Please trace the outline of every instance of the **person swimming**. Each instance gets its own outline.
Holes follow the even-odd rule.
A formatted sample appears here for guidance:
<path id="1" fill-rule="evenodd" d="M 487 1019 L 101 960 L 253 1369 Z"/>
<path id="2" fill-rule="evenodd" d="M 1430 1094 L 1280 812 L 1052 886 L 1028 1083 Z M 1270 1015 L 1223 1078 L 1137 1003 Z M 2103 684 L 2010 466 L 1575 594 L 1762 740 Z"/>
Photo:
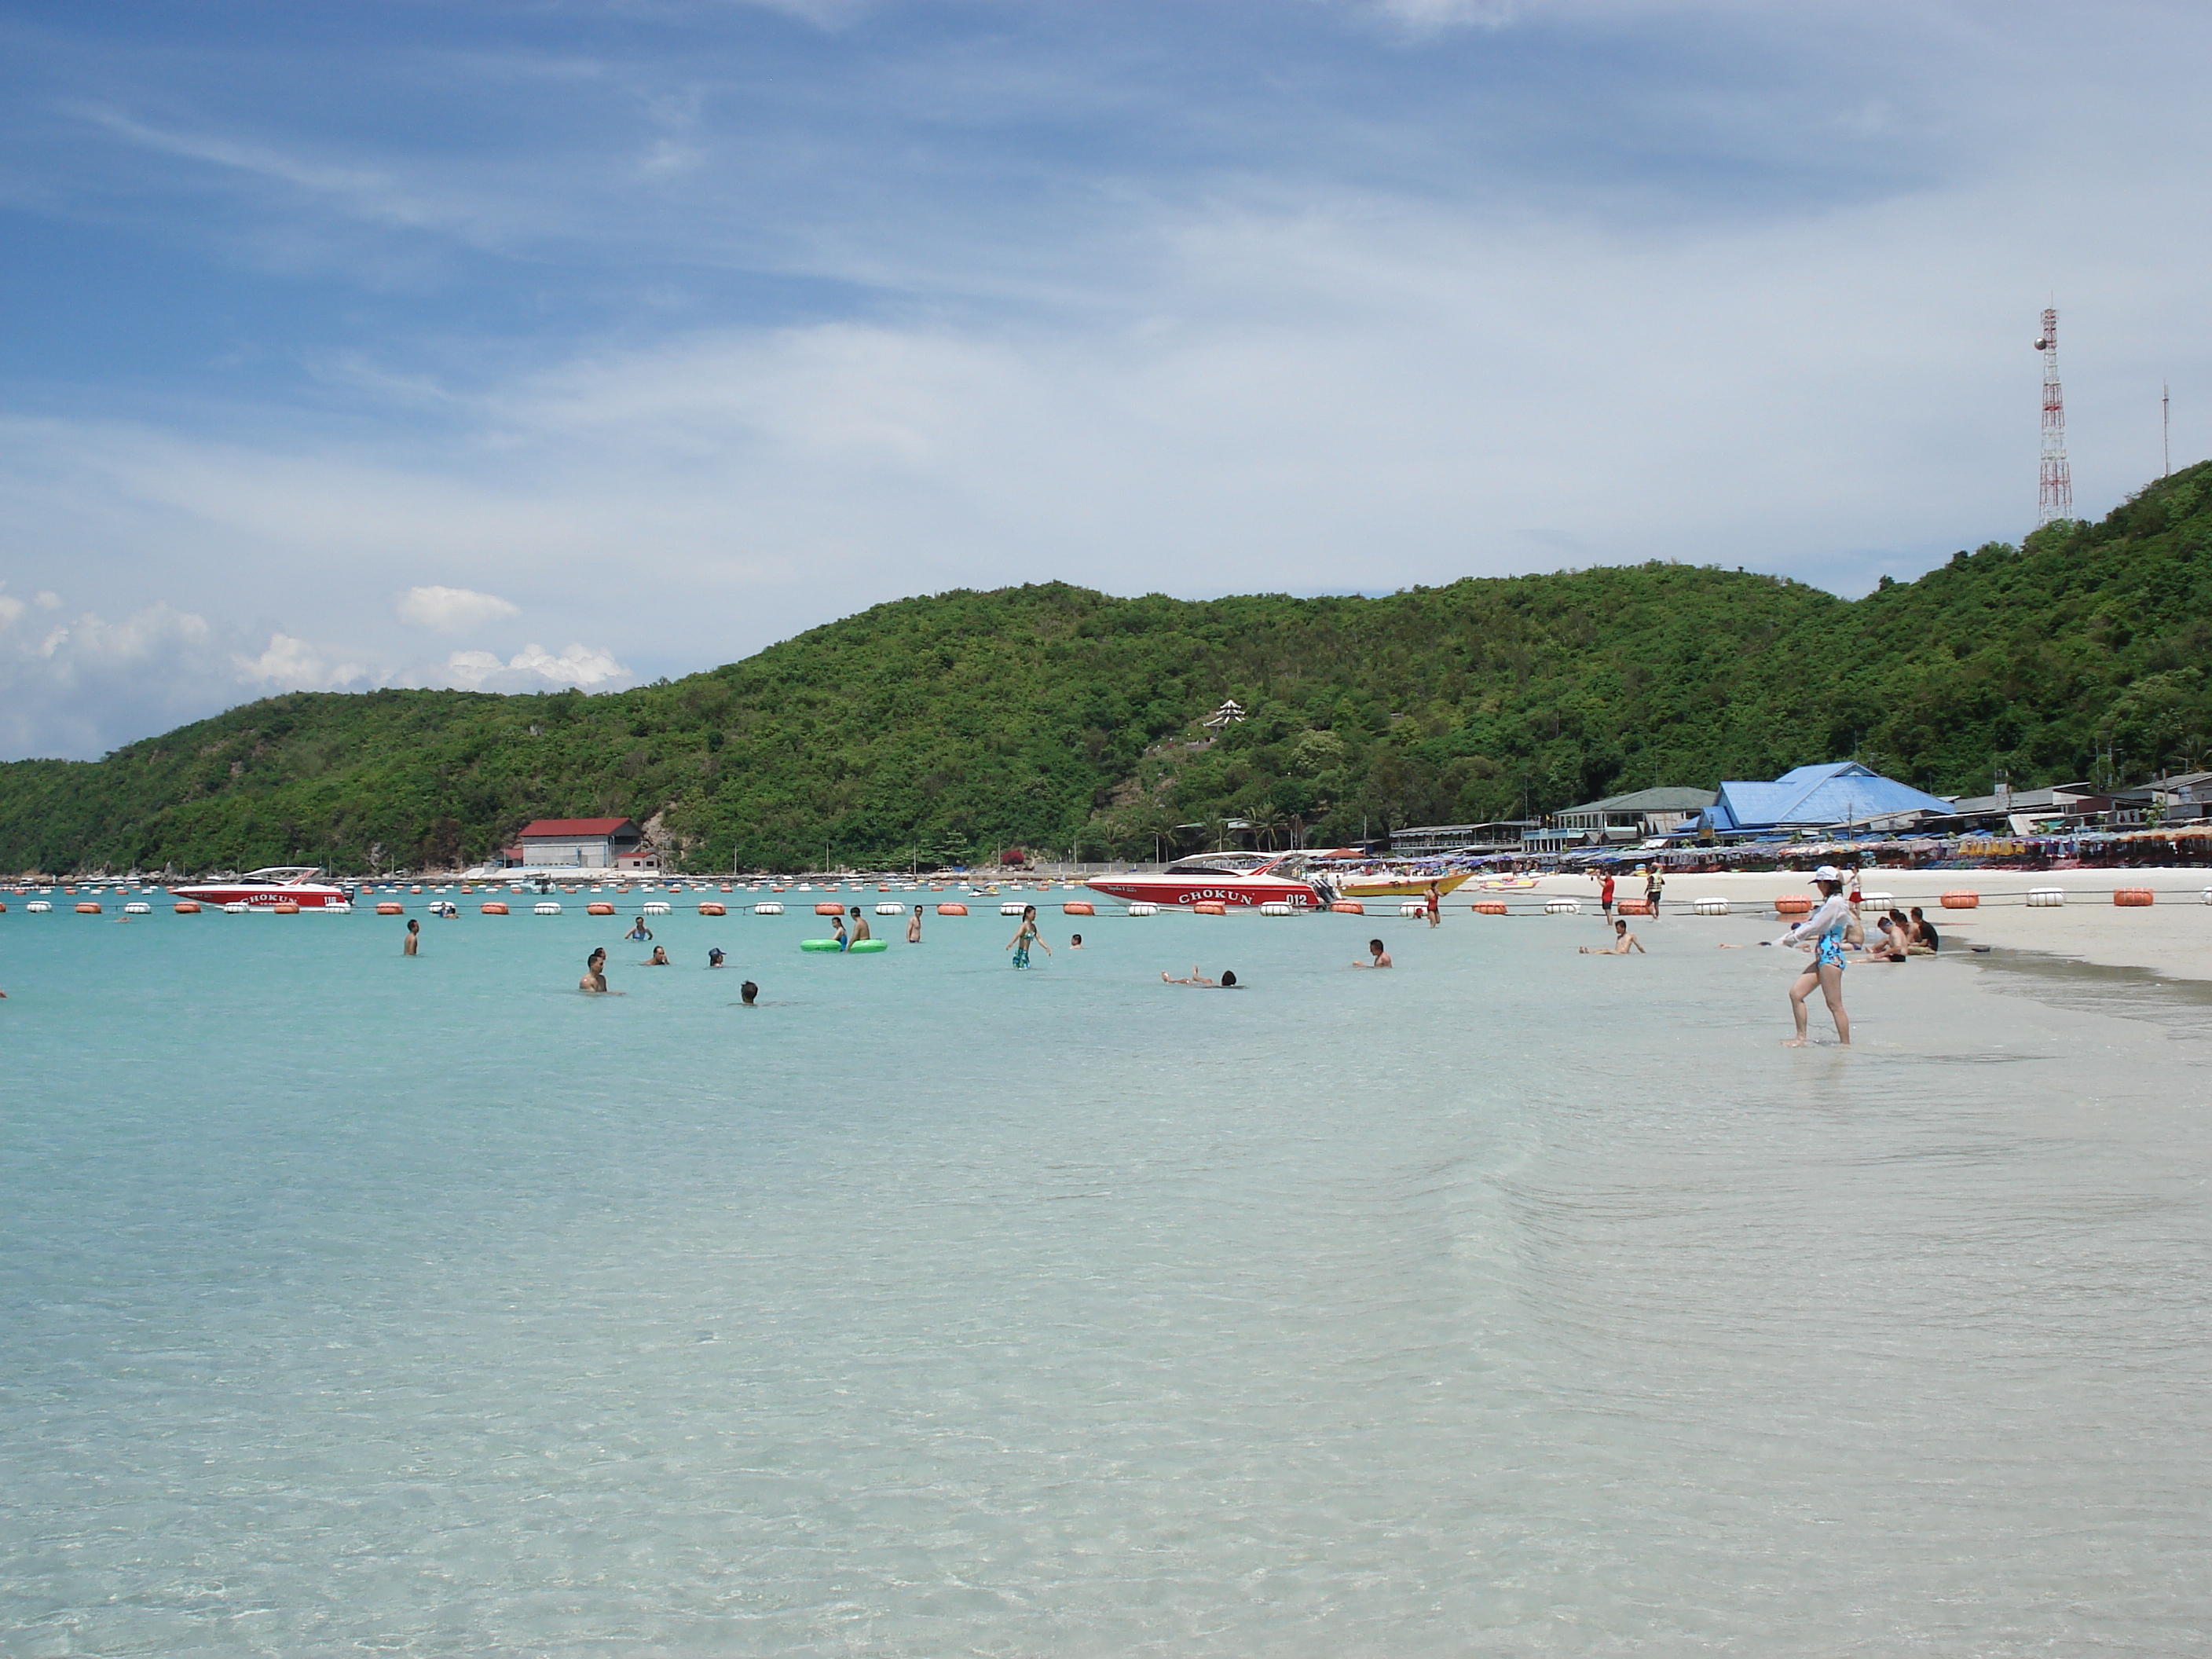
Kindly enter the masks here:
<path id="1" fill-rule="evenodd" d="M 1071 936 L 1070 945 L 1071 950 L 1079 950 L 1083 948 L 1083 936 L 1079 933 L 1075 933 Z"/>
<path id="2" fill-rule="evenodd" d="M 1188 977 L 1178 979 L 1162 969 L 1161 976 L 1164 983 L 1206 988 L 1241 988 L 1233 970 L 1224 970 L 1218 981 L 1205 976 L 1195 963 Z"/>
<path id="3" fill-rule="evenodd" d="M 1370 959 L 1362 962 L 1355 962 L 1349 965 L 1356 969 L 1389 969 L 1394 965 L 1382 940 L 1379 939 L 1370 939 L 1368 944 Z"/>
<path id="4" fill-rule="evenodd" d="M 725 953 L 720 947 L 711 947 L 708 955 L 708 964 L 710 969 L 720 969 L 724 965 Z"/>
<path id="5" fill-rule="evenodd" d="M 759 987 L 749 979 L 741 983 L 740 991 L 742 1006 L 748 1007 L 756 1006 Z"/>
<path id="6" fill-rule="evenodd" d="M 655 945 L 650 959 L 638 965 L 664 966 L 673 965 L 666 953 L 666 948 Z"/>
<path id="7" fill-rule="evenodd" d="M 635 942 L 650 941 L 654 936 L 647 926 L 644 916 L 641 912 L 635 919 L 632 928 L 625 937 L 629 940 Z"/>

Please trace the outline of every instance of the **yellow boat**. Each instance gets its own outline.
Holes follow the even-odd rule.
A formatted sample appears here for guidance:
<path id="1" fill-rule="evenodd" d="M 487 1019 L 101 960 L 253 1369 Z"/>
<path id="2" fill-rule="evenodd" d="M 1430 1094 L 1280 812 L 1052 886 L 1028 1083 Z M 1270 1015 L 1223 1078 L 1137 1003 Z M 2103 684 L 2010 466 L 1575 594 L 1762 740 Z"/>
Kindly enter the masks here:
<path id="1" fill-rule="evenodd" d="M 1431 884 L 1436 886 L 1440 896 L 1448 896 L 1471 878 L 1471 872 L 1437 876 L 1426 876 L 1385 872 L 1374 874 L 1329 878 L 1332 884 L 1345 899 L 1391 898 L 1425 898 Z"/>

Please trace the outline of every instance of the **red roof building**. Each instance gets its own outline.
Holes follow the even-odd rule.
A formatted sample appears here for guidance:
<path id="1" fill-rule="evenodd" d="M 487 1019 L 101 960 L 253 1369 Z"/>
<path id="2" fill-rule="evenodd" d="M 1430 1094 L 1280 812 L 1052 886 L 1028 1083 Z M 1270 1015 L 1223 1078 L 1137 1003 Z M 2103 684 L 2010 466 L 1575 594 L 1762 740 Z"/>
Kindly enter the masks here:
<path id="1" fill-rule="evenodd" d="M 508 866 L 571 866 L 612 869 L 623 856 L 637 854 L 643 839 L 642 831 L 631 818 L 611 817 L 539 819 L 524 827 L 514 846 L 502 850 Z"/>

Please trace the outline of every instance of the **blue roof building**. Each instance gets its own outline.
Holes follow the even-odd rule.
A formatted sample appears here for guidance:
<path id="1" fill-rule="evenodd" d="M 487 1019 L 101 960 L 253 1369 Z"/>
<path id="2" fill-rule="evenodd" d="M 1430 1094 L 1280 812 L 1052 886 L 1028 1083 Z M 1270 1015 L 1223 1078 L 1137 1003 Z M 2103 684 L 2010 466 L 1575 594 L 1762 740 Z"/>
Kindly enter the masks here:
<path id="1" fill-rule="evenodd" d="M 1948 814 L 1953 810 L 1950 801 L 1883 776 L 1856 761 L 1799 767 L 1771 782 L 1731 781 L 1721 782 L 1716 803 L 1699 817 L 1698 834 L 1742 835 L 1863 827 L 1875 821 L 1915 818 L 1923 814 Z"/>

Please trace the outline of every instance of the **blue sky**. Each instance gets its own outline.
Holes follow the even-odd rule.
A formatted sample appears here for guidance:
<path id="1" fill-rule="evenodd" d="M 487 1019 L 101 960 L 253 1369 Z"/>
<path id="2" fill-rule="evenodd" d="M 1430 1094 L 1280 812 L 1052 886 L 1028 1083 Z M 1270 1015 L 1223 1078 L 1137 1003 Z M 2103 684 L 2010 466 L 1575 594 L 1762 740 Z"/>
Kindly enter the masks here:
<path id="1" fill-rule="evenodd" d="M 1777 570 L 1850 593 L 2033 523 L 2039 309 L 2058 298 L 2079 511 L 2099 514 L 2158 470 L 2158 383 L 2173 382 L 2177 463 L 2209 445 L 2203 7 L 1294 0 L 1114 3 L 301 3 L 0 6 L 0 751 L 83 756 L 273 690 L 402 684 L 611 688 L 708 665 L 890 597 L 1054 578 L 1120 592 L 1351 591 L 1655 556 Z"/>

